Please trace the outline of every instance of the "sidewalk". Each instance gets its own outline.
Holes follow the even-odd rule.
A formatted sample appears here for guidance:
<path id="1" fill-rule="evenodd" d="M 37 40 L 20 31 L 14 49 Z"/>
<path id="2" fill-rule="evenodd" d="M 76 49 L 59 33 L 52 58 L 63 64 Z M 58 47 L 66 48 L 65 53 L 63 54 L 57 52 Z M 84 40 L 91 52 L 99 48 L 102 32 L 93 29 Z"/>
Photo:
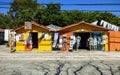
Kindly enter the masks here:
<path id="1" fill-rule="evenodd" d="M 96 51 L 89 51 L 83 50 L 71 52 L 66 52 L 62 51 L 64 52 L 59 51 L 45 52 L 17 52 L 9 53 L 9 48 L 4 46 L 0 46 L 0 59 L 3 60 L 7 60 L 5 59 L 10 60 L 120 60 L 120 52 L 112 52 Z"/>

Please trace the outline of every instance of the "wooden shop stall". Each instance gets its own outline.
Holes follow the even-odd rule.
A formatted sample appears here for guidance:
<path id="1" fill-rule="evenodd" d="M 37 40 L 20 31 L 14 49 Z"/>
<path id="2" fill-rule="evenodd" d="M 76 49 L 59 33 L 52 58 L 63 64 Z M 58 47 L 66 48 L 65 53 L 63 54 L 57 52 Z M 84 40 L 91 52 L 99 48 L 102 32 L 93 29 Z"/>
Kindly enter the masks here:
<path id="1" fill-rule="evenodd" d="M 109 31 L 109 36 L 108 34 L 109 38 L 109 51 L 120 51 L 120 31 Z"/>
<path id="2" fill-rule="evenodd" d="M 42 25 L 35 22 L 25 22 L 24 25 L 11 31 L 10 38 L 10 52 L 12 52 L 14 50 L 19 51 L 17 52 L 22 51 L 29 51 L 44 52 L 48 52 L 52 51 L 52 43 L 51 34 L 50 30 L 46 27 Z"/>
<path id="3" fill-rule="evenodd" d="M 64 39 L 65 36 L 66 40 L 66 46 L 64 46 L 59 50 L 64 51 L 70 51 L 71 50 L 71 46 L 72 46 L 72 50 L 75 50 L 73 49 L 77 50 L 76 49 L 75 43 L 76 44 L 75 42 L 73 47 L 71 44 L 71 38 L 74 36 L 76 39 L 78 35 L 80 38 L 80 42 L 78 48 L 79 50 L 83 49 L 90 50 L 88 44 L 88 39 L 91 35 L 94 39 L 96 37 L 97 40 L 96 49 L 93 50 L 101 50 L 108 51 L 108 31 L 111 29 L 104 28 L 100 26 L 94 25 L 83 21 L 81 22 L 69 25 L 58 30 L 59 33 L 61 38 Z M 102 36 L 105 35 L 106 35 L 105 42 L 106 42 L 104 46 L 104 49 L 99 49 L 101 48 L 103 47 L 99 47 L 102 45 L 99 45 L 100 44 L 102 43 Z M 99 44 L 98 43 L 98 38 L 100 38 L 100 39 L 99 42 L 100 40 Z"/>

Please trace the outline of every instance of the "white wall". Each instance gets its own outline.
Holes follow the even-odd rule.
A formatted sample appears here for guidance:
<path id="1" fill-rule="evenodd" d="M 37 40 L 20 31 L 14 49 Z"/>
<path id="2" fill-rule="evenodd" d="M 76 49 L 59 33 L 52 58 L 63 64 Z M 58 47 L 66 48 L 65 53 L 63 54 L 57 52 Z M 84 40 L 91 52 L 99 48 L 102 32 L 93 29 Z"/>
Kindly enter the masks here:
<path id="1" fill-rule="evenodd" d="M 5 29 L 4 32 L 4 41 L 9 41 L 9 36 L 11 29 Z"/>

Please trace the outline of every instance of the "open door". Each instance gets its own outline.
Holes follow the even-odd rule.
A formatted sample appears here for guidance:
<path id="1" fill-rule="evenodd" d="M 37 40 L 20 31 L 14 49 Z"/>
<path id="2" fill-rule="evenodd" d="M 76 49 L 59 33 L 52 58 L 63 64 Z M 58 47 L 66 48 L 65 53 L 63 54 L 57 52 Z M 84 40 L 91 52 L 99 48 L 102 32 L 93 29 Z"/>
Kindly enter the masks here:
<path id="1" fill-rule="evenodd" d="M 90 38 L 90 32 L 75 32 L 74 34 L 76 37 L 79 36 L 81 37 L 81 42 L 80 40 L 78 49 L 83 49 L 87 50 L 85 49 L 89 50 L 88 41 L 89 36 Z"/>
<path id="2" fill-rule="evenodd" d="M 38 33 L 36 32 L 32 32 L 32 48 L 38 48 Z"/>

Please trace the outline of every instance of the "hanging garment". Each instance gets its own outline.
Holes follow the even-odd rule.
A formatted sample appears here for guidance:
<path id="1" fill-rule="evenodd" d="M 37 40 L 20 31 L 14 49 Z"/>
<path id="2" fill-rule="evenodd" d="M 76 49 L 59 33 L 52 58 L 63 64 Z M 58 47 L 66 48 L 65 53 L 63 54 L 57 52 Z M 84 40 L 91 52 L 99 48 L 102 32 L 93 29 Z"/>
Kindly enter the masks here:
<path id="1" fill-rule="evenodd" d="M 111 29 L 114 30 L 114 25 L 113 26 L 112 24 Z"/>
<path id="2" fill-rule="evenodd" d="M 99 26 L 103 26 L 104 22 L 103 20 L 99 20 L 97 21 L 101 23 L 98 23 Z"/>
<path id="3" fill-rule="evenodd" d="M 62 38 L 60 38 L 59 41 L 59 48 L 62 48 Z"/>
<path id="4" fill-rule="evenodd" d="M 60 33 L 54 33 L 54 37 L 53 44 L 53 48 L 55 48 L 56 47 L 59 34 Z"/>
<path id="5" fill-rule="evenodd" d="M 48 40 L 49 36 L 47 33 L 44 35 L 44 39 L 47 40 Z"/>
<path id="6" fill-rule="evenodd" d="M 90 50 L 93 50 L 94 42 L 93 38 L 91 36 L 88 38 L 89 46 Z"/>
<path id="7" fill-rule="evenodd" d="M 108 23 L 106 22 L 104 22 L 103 26 L 105 29 Z"/>
<path id="8" fill-rule="evenodd" d="M 94 45 L 97 45 L 97 38 L 98 37 L 94 36 Z"/>
<path id="9" fill-rule="evenodd" d="M 73 34 L 73 42 L 75 45 L 76 41 L 76 38 Z"/>
<path id="10" fill-rule="evenodd" d="M 40 39 L 44 38 L 45 33 L 43 31 L 40 38 Z"/>
<path id="11" fill-rule="evenodd" d="M 26 39 L 24 42 L 24 45 L 28 44 L 27 43 Z"/>
<path id="12" fill-rule="evenodd" d="M 97 50 L 101 50 L 101 36 L 96 37 L 98 38 L 97 45 L 98 43 L 97 47 Z"/>
<path id="13" fill-rule="evenodd" d="M 73 49 L 76 50 L 77 50 L 77 40 L 74 34 L 73 37 Z"/>
<path id="14" fill-rule="evenodd" d="M 16 35 L 14 34 L 12 34 L 12 39 L 14 43 L 16 40 Z M 18 39 L 18 41 L 19 41 L 19 40 Z"/>
<path id="15" fill-rule="evenodd" d="M 70 36 L 70 48 L 72 51 L 74 44 L 73 36 Z"/>
<path id="16" fill-rule="evenodd" d="M 94 45 L 94 41 L 92 37 L 89 37 L 88 39 L 89 45 L 93 45 L 92 46 Z"/>
<path id="17" fill-rule="evenodd" d="M 15 38 L 16 38 L 16 42 L 19 42 L 20 38 L 20 34 L 17 34 Z"/>
<path id="18" fill-rule="evenodd" d="M 32 38 L 32 37 L 30 33 L 29 34 L 27 40 L 27 45 L 29 43 L 30 45 Z"/>
<path id="19" fill-rule="evenodd" d="M 31 50 L 32 48 L 32 38 L 31 33 L 29 33 L 26 41 L 24 41 L 25 46 L 25 50 Z"/>
<path id="20" fill-rule="evenodd" d="M 96 22 L 92 22 L 93 25 L 99 25 L 98 21 L 94 21 Z"/>
<path id="21" fill-rule="evenodd" d="M 118 28 L 120 27 L 116 26 L 115 31 L 118 31 L 120 29 Z"/>
<path id="22" fill-rule="evenodd" d="M 97 38 L 98 37 L 94 36 L 94 50 L 97 50 Z"/>
<path id="23" fill-rule="evenodd" d="M 101 37 L 99 35 L 98 38 L 97 44 L 101 44 Z"/>
<path id="24" fill-rule="evenodd" d="M 54 40 L 57 40 L 58 38 L 59 33 L 55 33 L 54 38 Z"/>
<path id="25" fill-rule="evenodd" d="M 21 38 L 18 40 L 24 40 L 24 34 L 22 32 L 19 37 Z"/>
<path id="26" fill-rule="evenodd" d="M 100 44 L 106 44 L 106 41 L 107 35 L 103 35 L 102 38 L 102 43 Z"/>
<path id="27" fill-rule="evenodd" d="M 81 37 L 79 36 L 77 36 L 77 49 L 78 49 L 80 45 Z"/>
<path id="28" fill-rule="evenodd" d="M 107 37 L 107 35 L 102 35 L 102 40 L 101 44 L 102 50 L 105 50 L 105 46 Z"/>

